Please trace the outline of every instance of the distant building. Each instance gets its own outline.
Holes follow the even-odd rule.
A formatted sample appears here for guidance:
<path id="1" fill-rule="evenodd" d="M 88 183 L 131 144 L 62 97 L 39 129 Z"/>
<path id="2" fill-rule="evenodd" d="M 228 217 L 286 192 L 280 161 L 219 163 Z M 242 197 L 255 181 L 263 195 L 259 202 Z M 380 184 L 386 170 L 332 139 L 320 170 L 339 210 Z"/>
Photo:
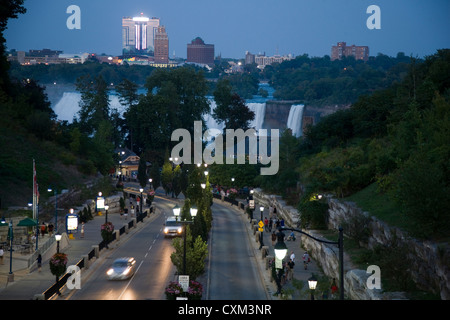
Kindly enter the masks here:
<path id="1" fill-rule="evenodd" d="M 332 46 L 331 51 L 331 60 L 339 60 L 343 57 L 353 56 L 356 60 L 359 60 L 368 61 L 369 57 L 369 47 L 367 46 L 354 46 L 356 45 L 348 46 L 347 47 L 346 42 L 338 42 L 336 46 Z"/>
<path id="2" fill-rule="evenodd" d="M 144 17 L 142 13 L 137 17 L 124 17 L 122 20 L 122 43 L 123 55 L 128 55 L 141 54 L 153 56 L 154 54 L 154 39 L 156 31 L 160 24 L 159 18 L 152 18 Z"/>
<path id="3" fill-rule="evenodd" d="M 29 50 L 29 52 L 21 51 L 12 51 L 7 57 L 7 61 L 16 61 L 23 65 L 48 64 L 60 64 L 64 63 L 71 64 L 75 64 L 84 63 L 89 57 L 89 53 L 71 54 L 63 54 L 63 51 L 57 50 L 43 49 L 41 50 Z"/>
<path id="4" fill-rule="evenodd" d="M 251 64 L 256 63 L 258 68 L 260 69 L 264 69 L 264 67 L 268 65 L 272 65 L 274 63 L 280 63 L 294 59 L 293 55 L 291 54 L 283 56 L 277 55 L 272 56 L 270 57 L 265 55 L 265 52 L 264 54 L 254 55 L 247 51 L 246 53 L 245 60 L 245 64 Z"/>
<path id="5" fill-rule="evenodd" d="M 187 63 L 196 63 L 210 65 L 208 66 L 214 65 L 214 44 L 205 44 L 203 40 L 199 37 L 196 37 L 191 43 L 187 45 Z"/>
<path id="6" fill-rule="evenodd" d="M 154 62 L 157 64 L 167 64 L 169 61 L 169 40 L 164 26 L 159 26 L 155 34 L 154 45 Z"/>

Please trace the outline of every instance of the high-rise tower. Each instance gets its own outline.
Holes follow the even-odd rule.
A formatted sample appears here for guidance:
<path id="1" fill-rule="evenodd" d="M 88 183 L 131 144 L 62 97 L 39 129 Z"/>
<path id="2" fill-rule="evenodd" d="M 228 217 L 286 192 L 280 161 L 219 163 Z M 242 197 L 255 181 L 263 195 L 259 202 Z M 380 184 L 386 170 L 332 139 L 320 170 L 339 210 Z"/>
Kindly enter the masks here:
<path id="1" fill-rule="evenodd" d="M 154 45 L 154 59 L 155 63 L 161 63 L 165 64 L 168 63 L 169 59 L 169 40 L 164 26 L 159 26 L 161 27 L 158 27 L 155 34 Z"/>
<path id="2" fill-rule="evenodd" d="M 124 17 L 122 20 L 122 40 L 123 54 L 126 55 L 138 54 L 149 55 L 154 55 L 154 39 L 156 30 L 159 26 L 160 22 L 159 18 L 151 18 L 145 17 L 141 12 L 141 15 L 137 17 Z"/>

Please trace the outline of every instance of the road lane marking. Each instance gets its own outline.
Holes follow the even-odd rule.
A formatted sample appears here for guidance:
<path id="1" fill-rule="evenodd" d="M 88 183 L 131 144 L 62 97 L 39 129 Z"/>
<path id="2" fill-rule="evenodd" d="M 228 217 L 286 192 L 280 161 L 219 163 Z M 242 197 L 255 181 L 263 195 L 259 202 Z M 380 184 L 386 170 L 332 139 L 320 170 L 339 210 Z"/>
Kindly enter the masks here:
<path id="1" fill-rule="evenodd" d="M 131 282 L 134 278 L 135 274 L 136 275 L 140 268 L 143 262 L 143 260 L 142 260 L 137 269 L 131 278 L 128 282 L 126 286 L 120 295 L 117 300 L 121 300 L 122 295 L 123 295 L 129 286 Z"/>

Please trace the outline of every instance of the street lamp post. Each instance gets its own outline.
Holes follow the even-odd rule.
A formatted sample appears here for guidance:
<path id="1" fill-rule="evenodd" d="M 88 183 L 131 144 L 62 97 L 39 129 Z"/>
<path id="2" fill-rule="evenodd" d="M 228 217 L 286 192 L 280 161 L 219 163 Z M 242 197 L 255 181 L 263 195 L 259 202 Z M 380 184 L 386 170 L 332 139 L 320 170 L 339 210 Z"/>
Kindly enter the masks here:
<path id="1" fill-rule="evenodd" d="M 108 221 L 108 212 L 109 206 L 107 205 L 104 206 L 105 210 L 105 225 Z"/>
<path id="2" fill-rule="evenodd" d="M 179 221 L 184 227 L 184 233 L 183 238 L 184 236 L 183 243 L 184 243 L 183 250 L 183 275 L 186 275 L 186 233 L 187 229 L 185 225 L 193 223 L 193 221 L 189 221 L 183 220 L 185 221 Z M 173 208 L 173 212 L 178 222 L 178 218 L 180 215 L 180 211 L 181 211 L 180 207 L 177 205 Z M 194 218 L 196 217 L 198 209 L 194 206 L 190 208 L 190 215 Z"/>
<path id="3" fill-rule="evenodd" d="M 344 270 L 343 247 L 343 228 L 339 226 L 339 236 L 338 241 L 331 241 L 319 239 L 312 236 L 306 233 L 299 229 L 282 227 L 280 230 L 288 230 L 298 232 L 305 235 L 314 240 L 323 243 L 337 245 L 339 249 L 339 258 L 340 280 L 340 288 L 341 286 L 340 295 L 340 299 L 344 301 Z M 284 241 L 285 240 L 281 239 L 282 240 L 284 245 Z M 276 245 L 275 247 L 275 253 L 276 251 Z M 280 241 L 280 238 L 277 240 Z M 277 243 L 278 246 L 278 241 Z"/>
<path id="4" fill-rule="evenodd" d="M 314 292 L 316 288 L 317 283 L 317 279 L 313 273 L 312 276 L 308 279 L 308 283 L 310 291 L 311 291 L 311 300 L 314 300 Z"/>
<path id="5" fill-rule="evenodd" d="M 263 239 L 263 234 L 264 230 L 262 226 L 261 229 L 263 229 L 263 231 L 260 231 L 260 246 L 259 250 L 260 249 L 264 246 Z M 263 224 L 263 218 L 264 206 L 261 205 L 260 208 L 260 220 Z"/>
<path id="6" fill-rule="evenodd" d="M 62 236 L 58 233 L 56 234 L 55 235 L 55 239 L 57 243 L 57 253 L 59 253 L 59 247 L 60 241 Z M 61 294 L 59 290 L 59 284 L 58 286 L 59 281 L 59 277 L 60 276 L 56 275 L 57 292 L 58 295 L 62 295 Z"/>
<path id="7" fill-rule="evenodd" d="M 276 294 L 281 294 L 281 277 L 283 268 L 282 263 L 282 261 L 286 255 L 287 251 L 287 247 L 284 241 L 285 234 L 283 233 L 281 229 L 278 229 L 277 238 L 277 242 L 274 247 L 275 257 L 275 269 L 278 269 L 277 277 L 276 278 L 277 290 Z"/>
<path id="8" fill-rule="evenodd" d="M 140 188 L 140 214 L 142 214 L 142 210 L 143 206 L 142 207 L 143 201 L 143 193 L 144 189 L 142 188 Z"/>
<path id="9" fill-rule="evenodd" d="M 48 192 L 50 192 L 54 191 L 55 201 L 55 224 L 54 231 L 56 234 L 58 225 L 57 214 L 57 189 L 55 188 L 53 188 L 53 191 L 51 187 L 49 187 L 48 190 Z"/>

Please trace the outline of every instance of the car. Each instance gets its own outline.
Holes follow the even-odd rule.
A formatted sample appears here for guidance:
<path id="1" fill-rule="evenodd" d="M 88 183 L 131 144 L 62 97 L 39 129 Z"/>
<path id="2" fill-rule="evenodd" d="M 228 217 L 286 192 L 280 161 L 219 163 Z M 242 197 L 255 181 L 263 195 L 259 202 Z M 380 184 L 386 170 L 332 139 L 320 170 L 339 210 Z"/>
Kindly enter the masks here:
<path id="1" fill-rule="evenodd" d="M 112 264 L 111 267 L 107 270 L 106 274 L 108 279 L 111 280 L 124 280 L 129 278 L 133 276 L 136 270 L 136 261 L 134 258 L 130 257 L 124 257 L 116 259 Z"/>
<path id="2" fill-rule="evenodd" d="M 173 217 L 169 217 L 166 219 L 165 226 L 163 230 L 165 238 L 166 237 L 172 237 L 181 236 L 183 230 L 182 225 L 180 222 L 179 223 L 174 215 Z"/>

